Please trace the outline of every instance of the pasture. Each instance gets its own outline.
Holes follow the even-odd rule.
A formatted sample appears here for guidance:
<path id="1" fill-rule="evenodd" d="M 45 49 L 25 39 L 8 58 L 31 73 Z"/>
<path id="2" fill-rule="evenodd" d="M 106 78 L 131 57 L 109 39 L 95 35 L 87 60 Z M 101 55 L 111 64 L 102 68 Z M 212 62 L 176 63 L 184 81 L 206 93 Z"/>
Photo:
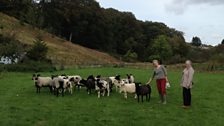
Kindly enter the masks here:
<path id="1" fill-rule="evenodd" d="M 75 91 L 73 95 L 66 94 L 64 97 L 57 97 L 51 94 L 50 93 L 48 88 L 42 89 L 40 94 L 36 94 L 36 89 L 31 78 L 33 73 L 18 73 L 10 72 L 0 73 L 0 126 L 71 126 L 122 126 L 199 126 L 222 126 L 224 121 L 224 76 L 220 73 L 195 73 L 194 86 L 192 93 L 192 107 L 189 109 L 185 109 L 181 108 L 182 102 L 182 90 L 179 85 L 181 75 L 181 71 L 169 71 L 169 79 L 172 87 L 168 90 L 168 101 L 167 105 L 158 104 L 158 94 L 156 88 L 155 81 L 153 82 L 152 89 L 151 101 L 149 102 L 138 103 L 136 99 L 134 99 L 134 95 L 128 95 L 128 99 L 125 101 L 123 94 L 116 93 L 114 89 L 110 97 L 102 97 L 98 100 L 96 92 L 95 94 L 88 95 L 84 87 L 79 91 Z M 151 75 L 153 71 L 145 69 L 117 68 L 84 68 L 82 69 L 72 69 L 50 73 L 51 72 L 39 73 L 43 76 L 49 76 L 52 74 L 78 74 L 85 78 L 92 73 L 94 75 L 111 76 L 119 73 L 123 78 L 128 73 L 134 74 L 136 81 L 145 83 Z"/>

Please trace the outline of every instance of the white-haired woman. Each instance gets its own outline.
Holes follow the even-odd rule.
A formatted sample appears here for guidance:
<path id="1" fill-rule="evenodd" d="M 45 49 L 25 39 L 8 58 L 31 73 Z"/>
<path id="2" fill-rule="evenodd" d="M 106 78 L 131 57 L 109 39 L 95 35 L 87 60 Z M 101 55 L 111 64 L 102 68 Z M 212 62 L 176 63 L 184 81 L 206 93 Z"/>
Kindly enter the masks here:
<path id="1" fill-rule="evenodd" d="M 156 79 L 157 87 L 159 93 L 160 99 L 160 103 L 166 104 L 166 84 L 168 81 L 167 75 L 167 71 L 165 67 L 164 66 L 159 64 L 158 60 L 153 60 L 153 66 L 155 67 L 154 69 L 152 79 L 151 77 L 147 84 L 150 84 L 151 82 L 154 78 Z"/>
<path id="2" fill-rule="evenodd" d="M 189 60 L 188 59 L 185 63 L 186 66 L 184 70 L 183 70 L 181 82 L 181 86 L 183 87 L 183 108 L 189 108 L 191 105 L 191 90 L 193 82 L 194 70 L 192 67 L 192 62 Z"/>

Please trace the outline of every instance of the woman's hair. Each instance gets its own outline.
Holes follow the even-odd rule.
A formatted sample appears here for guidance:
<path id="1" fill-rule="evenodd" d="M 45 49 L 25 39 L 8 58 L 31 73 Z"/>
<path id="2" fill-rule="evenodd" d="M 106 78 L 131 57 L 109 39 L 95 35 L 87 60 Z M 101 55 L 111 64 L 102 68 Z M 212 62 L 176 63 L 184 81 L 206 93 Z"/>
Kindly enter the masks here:
<path id="1" fill-rule="evenodd" d="M 162 64 L 162 60 L 153 60 L 152 63 L 155 63 Z"/>
<path id="2" fill-rule="evenodd" d="M 153 64 L 158 63 L 159 65 L 159 61 L 157 60 L 153 60 L 152 64 L 153 62 Z"/>
<path id="3" fill-rule="evenodd" d="M 184 63 L 191 65 L 192 65 L 192 64 L 191 60 L 186 60 L 186 62 Z"/>

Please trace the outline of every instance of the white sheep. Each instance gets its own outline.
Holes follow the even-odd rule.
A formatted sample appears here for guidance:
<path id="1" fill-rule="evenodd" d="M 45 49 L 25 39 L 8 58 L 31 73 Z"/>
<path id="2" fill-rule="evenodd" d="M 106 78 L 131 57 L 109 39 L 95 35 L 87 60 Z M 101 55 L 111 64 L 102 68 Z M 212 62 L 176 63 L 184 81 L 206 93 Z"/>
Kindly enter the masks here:
<path id="1" fill-rule="evenodd" d="M 64 95 L 65 87 L 66 87 L 64 83 L 64 79 L 57 77 L 52 77 L 52 81 L 50 82 L 53 84 L 51 84 L 53 88 L 54 92 L 54 95 L 56 92 L 58 97 L 59 91 L 61 91 L 63 97 Z"/>
<path id="2" fill-rule="evenodd" d="M 124 98 L 128 99 L 127 98 L 127 93 L 129 93 L 134 94 L 135 92 L 135 98 L 137 98 L 136 92 L 136 88 L 135 83 L 132 83 L 126 84 L 122 81 L 123 82 L 120 86 L 120 93 L 124 92 Z"/>
<path id="3" fill-rule="evenodd" d="M 41 93 L 40 92 L 41 87 L 49 87 L 51 92 L 52 90 L 52 82 L 51 84 L 52 80 L 51 77 L 40 77 L 39 73 L 38 75 L 34 74 L 33 75 L 32 80 L 34 80 L 34 84 L 35 84 L 37 90 L 36 91 L 37 93 Z"/>
<path id="4" fill-rule="evenodd" d="M 68 79 L 63 79 L 64 81 L 64 86 L 63 84 L 64 88 L 64 93 L 67 89 L 70 94 L 74 93 L 73 92 L 73 87 L 72 82 Z"/>

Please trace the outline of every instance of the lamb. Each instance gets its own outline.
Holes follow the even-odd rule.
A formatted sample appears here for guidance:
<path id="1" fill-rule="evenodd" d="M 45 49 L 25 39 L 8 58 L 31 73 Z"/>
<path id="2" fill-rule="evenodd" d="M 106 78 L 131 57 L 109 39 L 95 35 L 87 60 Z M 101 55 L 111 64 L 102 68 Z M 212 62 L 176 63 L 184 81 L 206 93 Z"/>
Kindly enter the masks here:
<path id="1" fill-rule="evenodd" d="M 52 93 L 52 88 L 51 81 L 52 81 L 51 77 L 40 77 L 40 74 L 36 75 L 37 74 L 33 74 L 32 79 L 33 81 L 34 79 L 34 83 L 36 87 L 36 93 L 40 93 L 41 86 L 42 87 L 49 87 L 49 88 Z"/>
<path id="2" fill-rule="evenodd" d="M 64 93 L 67 89 L 70 94 L 74 93 L 73 92 L 73 87 L 72 82 L 68 79 L 67 78 L 63 79 L 64 81 L 64 85 L 63 85 L 65 90 Z"/>
<path id="3" fill-rule="evenodd" d="M 134 83 L 134 76 L 131 74 L 127 74 L 127 78 L 129 82 L 130 83 Z"/>
<path id="4" fill-rule="evenodd" d="M 136 92 L 138 99 L 138 103 L 139 101 L 139 99 L 140 95 L 143 103 L 143 96 L 146 96 L 146 101 L 150 101 L 151 93 L 151 89 L 150 85 L 141 85 L 141 83 L 135 83 L 136 88 Z"/>
<path id="5" fill-rule="evenodd" d="M 122 81 L 121 85 L 120 86 L 120 93 L 124 92 L 124 98 L 128 99 L 127 98 L 127 93 L 135 94 L 135 98 L 137 98 L 136 92 L 136 88 L 135 83 L 126 84 Z"/>
<path id="6" fill-rule="evenodd" d="M 74 75 L 72 76 L 68 76 L 67 75 L 68 79 L 72 80 L 72 83 L 74 87 L 78 87 L 78 91 L 79 90 L 81 86 L 84 86 L 80 84 L 80 82 L 82 79 L 82 77 L 78 75 Z"/>
<path id="7" fill-rule="evenodd" d="M 108 77 L 101 77 L 101 75 L 99 75 L 96 77 L 96 81 L 98 79 L 106 81 L 109 86 L 109 89 L 106 89 L 107 92 L 112 92 L 113 85 L 113 81 L 115 80 L 111 80 L 114 78 Z"/>
<path id="8" fill-rule="evenodd" d="M 61 91 L 63 97 L 64 95 L 65 87 L 66 87 L 64 83 L 64 79 L 58 77 L 52 76 L 52 80 L 51 83 L 53 84 L 51 84 L 54 91 L 54 94 L 56 94 L 58 98 L 58 96 L 60 91 Z"/>
<path id="9" fill-rule="evenodd" d="M 100 98 L 101 92 L 103 92 L 102 95 L 103 96 L 105 96 L 106 91 L 107 92 L 107 96 L 111 95 L 110 94 L 110 84 L 105 80 L 101 80 L 99 77 L 101 76 L 96 76 L 99 78 L 96 78 L 96 87 L 95 88 L 98 93 L 98 98 Z"/>
<path id="10" fill-rule="evenodd" d="M 116 75 L 115 77 L 109 77 L 109 78 L 112 82 L 112 83 L 115 87 L 116 88 L 116 92 L 117 92 L 119 87 L 120 87 L 120 81 L 121 83 L 120 75 Z"/>

